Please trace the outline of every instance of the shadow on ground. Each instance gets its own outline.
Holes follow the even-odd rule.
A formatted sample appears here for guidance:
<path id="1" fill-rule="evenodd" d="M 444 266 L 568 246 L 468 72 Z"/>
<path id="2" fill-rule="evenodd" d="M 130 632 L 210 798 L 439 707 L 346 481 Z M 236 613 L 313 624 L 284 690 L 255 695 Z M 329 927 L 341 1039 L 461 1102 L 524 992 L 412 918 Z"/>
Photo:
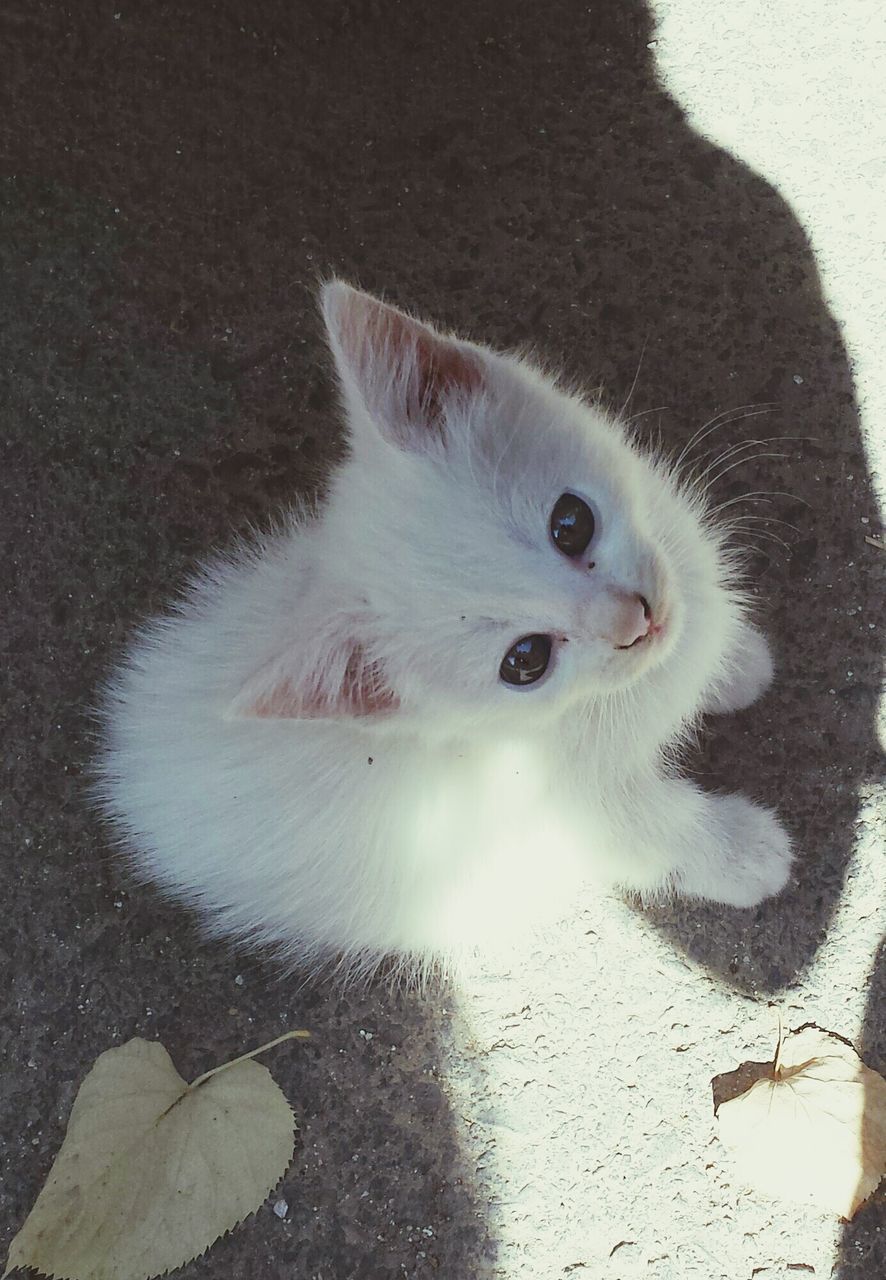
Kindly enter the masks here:
<path id="1" fill-rule="evenodd" d="M 867 625 L 880 567 L 866 551 L 860 517 L 873 513 L 847 360 L 802 230 L 780 195 L 738 161 L 695 135 L 655 79 L 644 6 L 459 0 L 433 8 L 376 0 L 152 5 L 134 9 L 12 0 L 2 20 L 9 67 L 2 127 L 7 176 L 2 193 L 5 540 L 12 546 L 5 619 L 8 792 L 4 806 L 7 920 L 1 944 L 11 994 L 4 1019 L 5 1234 L 20 1222 L 45 1175 L 78 1080 L 115 1037 L 160 1034 L 186 1074 L 296 1024 L 312 1028 L 317 1044 L 278 1049 L 274 1069 L 304 1119 L 296 1165 L 286 1180 L 287 1222 L 263 1214 L 188 1275 L 386 1277 L 487 1275 L 491 1248 L 437 1083 L 441 1007 L 377 993 L 342 999 L 319 988 L 280 986 L 262 968 L 199 941 L 182 914 L 128 887 L 83 799 L 91 697 L 133 623 L 167 597 L 194 558 L 321 479 L 338 446 L 332 390 L 310 292 L 319 273 L 334 269 L 482 340 L 532 345 L 621 404 L 634 387 L 630 408 L 677 449 L 713 414 L 771 402 L 771 415 L 736 419 L 710 437 L 713 449 L 764 436 L 797 436 L 730 470 L 714 488 L 724 501 L 763 491 L 772 501 L 729 508 L 790 523 L 747 525 L 751 575 L 782 669 L 775 691 L 754 710 L 713 725 L 692 768 L 710 785 L 744 789 L 782 808 L 803 850 L 795 889 L 753 914 L 679 906 L 652 917 L 696 961 L 749 991 L 776 992 L 792 984 L 824 937 L 849 854 L 858 785 L 876 767 L 871 718 L 880 674 Z M 870 1266 L 873 1219 L 853 1229 Z"/>

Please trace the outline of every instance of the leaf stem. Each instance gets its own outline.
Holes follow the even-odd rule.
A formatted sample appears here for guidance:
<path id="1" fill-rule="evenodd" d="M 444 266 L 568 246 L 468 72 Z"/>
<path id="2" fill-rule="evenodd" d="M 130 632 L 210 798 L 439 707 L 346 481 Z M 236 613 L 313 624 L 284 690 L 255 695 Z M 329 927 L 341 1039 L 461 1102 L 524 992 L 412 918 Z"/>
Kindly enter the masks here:
<path id="1" fill-rule="evenodd" d="M 306 1030 L 291 1030 L 258 1047 L 204 1073 L 191 1082 L 188 1086 L 188 1090 L 193 1090 L 215 1075 L 237 1064 L 253 1058 L 285 1041 L 293 1039 L 308 1039 L 312 1034 Z"/>
<path id="2" fill-rule="evenodd" d="M 781 1065 L 781 1056 L 784 1039 L 784 1032 L 780 1008 L 777 1009 L 778 1029 L 778 1038 L 775 1055 L 773 1063 L 773 1073 L 776 1078 L 780 1077 Z"/>

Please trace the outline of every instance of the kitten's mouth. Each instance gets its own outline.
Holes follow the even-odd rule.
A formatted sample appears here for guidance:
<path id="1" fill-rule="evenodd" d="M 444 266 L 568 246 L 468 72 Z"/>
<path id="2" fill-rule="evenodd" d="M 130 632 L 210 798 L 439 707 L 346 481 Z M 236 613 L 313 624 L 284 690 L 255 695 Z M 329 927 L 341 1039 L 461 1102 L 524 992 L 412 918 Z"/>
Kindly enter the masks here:
<path id="1" fill-rule="evenodd" d="M 665 634 L 665 624 L 657 624 L 644 635 L 636 637 L 630 644 L 616 646 L 616 648 L 622 651 L 630 650 L 642 647 L 647 647 L 651 644 L 656 642 Z"/>

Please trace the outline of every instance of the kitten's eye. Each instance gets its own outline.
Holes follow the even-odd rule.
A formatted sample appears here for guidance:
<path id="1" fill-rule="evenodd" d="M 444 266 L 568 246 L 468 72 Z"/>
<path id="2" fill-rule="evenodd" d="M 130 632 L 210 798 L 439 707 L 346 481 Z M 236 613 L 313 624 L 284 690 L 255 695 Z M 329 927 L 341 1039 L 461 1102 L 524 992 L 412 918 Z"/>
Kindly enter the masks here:
<path id="1" fill-rule="evenodd" d="M 555 504 L 550 517 L 550 531 L 557 548 L 564 554 L 570 557 L 579 556 L 585 551 L 594 536 L 595 522 L 593 514 L 587 503 L 574 494 L 566 492 L 562 494 Z"/>
<path id="2" fill-rule="evenodd" d="M 504 682 L 519 686 L 531 684 L 539 680 L 545 673 L 549 664 L 552 644 L 549 635 L 533 634 L 524 637 L 517 641 L 506 654 L 500 665 L 500 677 Z"/>

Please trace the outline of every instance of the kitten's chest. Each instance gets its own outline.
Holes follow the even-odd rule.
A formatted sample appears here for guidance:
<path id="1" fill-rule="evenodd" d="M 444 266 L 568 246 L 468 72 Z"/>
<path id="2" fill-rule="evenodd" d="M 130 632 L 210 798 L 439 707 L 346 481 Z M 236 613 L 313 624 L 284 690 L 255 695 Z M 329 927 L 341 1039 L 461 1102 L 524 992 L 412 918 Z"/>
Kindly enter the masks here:
<path id="1" fill-rule="evenodd" d="M 561 754 L 544 739 L 527 736 L 507 735 L 481 743 L 457 742 L 412 755 L 405 753 L 401 763 L 393 812 L 404 839 L 427 866 L 465 862 L 512 865 L 520 850 L 533 858 L 553 840 L 566 841 L 568 831 L 576 825 L 570 796 L 575 791 Z"/>
<path id="2" fill-rule="evenodd" d="M 446 944 L 460 937 L 488 936 L 499 928 L 508 934 L 559 914 L 577 885 L 587 876 L 587 825 L 564 783 L 560 762 L 541 738 L 505 736 L 479 744 L 460 743 L 425 751 L 401 762 L 395 798 L 387 810 L 385 851 L 396 849 L 401 886 L 408 886 L 408 917 Z"/>

